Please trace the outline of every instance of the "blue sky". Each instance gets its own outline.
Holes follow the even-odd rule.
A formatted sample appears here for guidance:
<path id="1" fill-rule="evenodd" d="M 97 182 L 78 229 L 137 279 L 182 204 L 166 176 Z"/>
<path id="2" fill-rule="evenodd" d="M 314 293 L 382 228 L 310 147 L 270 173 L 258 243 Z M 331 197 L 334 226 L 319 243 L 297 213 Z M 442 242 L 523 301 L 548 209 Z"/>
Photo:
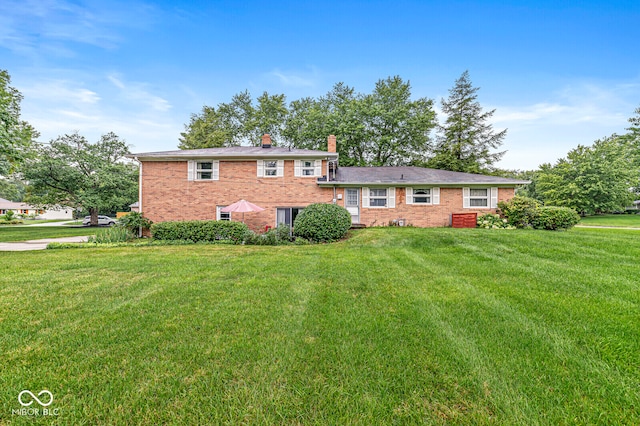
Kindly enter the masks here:
<path id="1" fill-rule="evenodd" d="M 23 93 L 22 116 L 40 131 L 42 142 L 76 130 L 93 141 L 111 130 L 128 141 L 134 153 L 176 149 L 179 135 L 191 114 L 200 112 L 202 106 L 228 102 L 234 94 L 248 89 L 255 98 L 263 92 L 286 94 L 288 101 L 327 93 L 336 82 L 343 82 L 363 93 L 371 92 L 377 80 L 396 75 L 411 82 L 413 96 L 435 99 L 437 107 L 462 72 L 469 70 L 472 83 L 479 88 L 478 99 L 485 110 L 496 109 L 493 124 L 497 130 L 509 128 L 503 147 L 507 152 L 499 167 L 530 170 L 545 162 L 554 162 L 579 144 L 587 145 L 612 133 L 623 133 L 640 99 L 640 3 L 636 0 L 587 1 L 328 1 L 167 1 L 3 0 L 0 4 L 0 67 L 12 75 L 12 85 Z"/>

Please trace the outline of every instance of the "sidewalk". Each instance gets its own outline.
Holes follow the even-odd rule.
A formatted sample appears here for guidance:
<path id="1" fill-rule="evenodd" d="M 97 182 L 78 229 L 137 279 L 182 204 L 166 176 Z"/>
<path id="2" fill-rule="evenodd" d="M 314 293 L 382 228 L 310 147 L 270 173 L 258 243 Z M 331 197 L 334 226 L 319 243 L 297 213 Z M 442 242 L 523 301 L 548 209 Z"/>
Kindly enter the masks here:
<path id="1" fill-rule="evenodd" d="M 19 251 L 40 250 L 44 250 L 49 242 L 69 242 L 76 243 L 87 242 L 88 236 L 74 236 L 72 237 L 52 238 L 26 241 L 22 242 L 0 242 L 0 251 Z"/>

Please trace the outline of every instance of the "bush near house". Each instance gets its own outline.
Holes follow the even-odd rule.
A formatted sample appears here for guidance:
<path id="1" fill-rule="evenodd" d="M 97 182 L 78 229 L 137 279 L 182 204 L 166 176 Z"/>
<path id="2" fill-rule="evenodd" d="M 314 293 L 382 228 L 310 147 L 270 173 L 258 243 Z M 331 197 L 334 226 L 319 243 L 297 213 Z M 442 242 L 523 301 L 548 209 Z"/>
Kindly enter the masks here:
<path id="1" fill-rule="evenodd" d="M 528 197 L 516 196 L 510 200 L 501 202 L 497 205 L 507 220 L 508 224 L 520 228 L 529 228 L 549 230 L 565 230 L 574 226 L 580 221 L 580 217 L 575 210 L 567 207 L 543 206 L 537 200 Z"/>
<path id="2" fill-rule="evenodd" d="M 536 216 L 533 218 L 532 223 L 533 228 L 537 229 L 554 230 L 566 230 L 576 225 L 580 220 L 580 216 L 573 209 L 566 207 L 544 206 L 546 207 L 539 207 L 536 211 Z"/>
<path id="3" fill-rule="evenodd" d="M 294 224 L 294 235 L 315 242 L 327 242 L 336 241 L 344 237 L 351 225 L 351 215 L 346 209 L 338 205 L 330 204 L 317 203 L 307 206 L 296 218 Z"/>
<path id="4" fill-rule="evenodd" d="M 502 201 L 498 203 L 498 207 L 507 220 L 509 224 L 518 228 L 526 228 L 531 227 L 532 222 L 537 210 L 542 205 L 539 201 L 533 198 L 521 196 L 516 196 L 508 201 Z"/>
<path id="5" fill-rule="evenodd" d="M 178 221 L 154 223 L 150 227 L 152 238 L 160 240 L 187 240 L 195 242 L 213 242 L 223 240 L 229 240 L 236 244 L 242 243 L 249 232 L 247 225 L 241 222 L 222 221 L 210 220 L 202 221 Z"/>

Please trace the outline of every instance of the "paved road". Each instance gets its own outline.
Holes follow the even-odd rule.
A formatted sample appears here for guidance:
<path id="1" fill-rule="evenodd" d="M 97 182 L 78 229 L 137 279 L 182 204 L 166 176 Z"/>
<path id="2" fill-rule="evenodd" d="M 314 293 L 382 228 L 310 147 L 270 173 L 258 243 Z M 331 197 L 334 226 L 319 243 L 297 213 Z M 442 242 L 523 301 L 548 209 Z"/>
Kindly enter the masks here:
<path id="1" fill-rule="evenodd" d="M 49 242 L 86 242 L 88 238 L 87 236 L 75 236 L 71 237 L 53 238 L 35 240 L 31 240 L 23 242 L 0 242 L 0 251 L 19 251 L 40 250 L 44 250 Z"/>

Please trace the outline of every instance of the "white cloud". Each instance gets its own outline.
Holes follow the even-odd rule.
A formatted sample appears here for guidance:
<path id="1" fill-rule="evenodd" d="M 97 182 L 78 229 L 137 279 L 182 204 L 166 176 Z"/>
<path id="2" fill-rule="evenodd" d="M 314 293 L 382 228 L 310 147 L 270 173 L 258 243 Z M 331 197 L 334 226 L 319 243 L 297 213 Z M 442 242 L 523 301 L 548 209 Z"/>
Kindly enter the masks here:
<path id="1" fill-rule="evenodd" d="M 503 148 L 509 150 L 499 166 L 507 168 L 532 169 L 545 162 L 553 163 L 579 145 L 590 145 L 597 139 L 616 133 L 623 134 L 640 98 L 640 83 L 632 82 L 605 84 L 583 83 L 579 82 L 563 88 L 552 94 L 545 101 L 526 105 L 504 105 L 491 107 L 496 109 L 492 122 L 496 128 L 508 128 L 507 136 Z"/>
<path id="2" fill-rule="evenodd" d="M 112 84 L 120 90 L 120 94 L 130 101 L 145 105 L 157 111 L 165 112 L 172 108 L 170 102 L 159 96 L 149 93 L 146 88 L 147 84 L 143 83 L 124 83 L 120 77 L 115 75 L 109 75 L 107 78 Z"/>
<path id="3" fill-rule="evenodd" d="M 278 69 L 274 69 L 267 74 L 268 78 L 277 80 L 282 86 L 299 88 L 302 87 L 313 87 L 317 84 L 318 78 L 318 72 L 316 68 L 312 68 L 308 71 L 282 71 Z"/>
<path id="4" fill-rule="evenodd" d="M 75 54 L 69 42 L 86 44 L 108 49 L 115 48 L 124 41 L 121 31 L 124 28 L 144 28 L 156 13 L 153 8 L 143 3 L 130 1 L 124 2 L 117 1 L 101 2 L 61 0 L 3 0 L 0 4 L 0 45 L 22 55 L 37 56 L 43 52 L 47 52 L 57 56 L 69 57 Z"/>

